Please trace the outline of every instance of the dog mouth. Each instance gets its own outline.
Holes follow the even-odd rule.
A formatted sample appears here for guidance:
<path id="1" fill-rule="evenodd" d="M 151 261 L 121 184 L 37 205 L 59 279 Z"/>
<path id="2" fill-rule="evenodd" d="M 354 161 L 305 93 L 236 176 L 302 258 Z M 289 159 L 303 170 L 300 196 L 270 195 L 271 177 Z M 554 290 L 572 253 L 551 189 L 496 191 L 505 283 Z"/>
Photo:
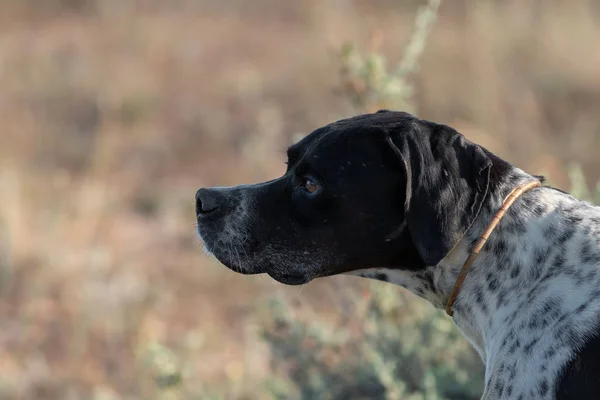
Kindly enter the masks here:
<path id="1" fill-rule="evenodd" d="M 237 244 L 231 243 L 224 243 L 209 233 L 201 231 L 201 226 L 197 231 L 199 238 L 205 252 L 208 256 L 213 257 L 220 263 L 234 272 L 245 275 L 252 275 L 266 272 L 261 267 L 252 264 L 257 260 L 252 256 L 253 252 Z"/>
<path id="2" fill-rule="evenodd" d="M 234 262 L 230 256 L 220 253 L 213 253 L 215 258 L 222 264 L 232 271 L 244 275 L 255 275 L 264 273 L 268 275 L 277 282 L 290 286 L 296 286 L 305 284 L 310 282 L 312 278 L 304 274 L 284 273 L 272 271 L 275 269 L 260 263 L 257 265 L 247 265 L 241 261 L 239 263 Z"/>
<path id="3" fill-rule="evenodd" d="M 252 260 L 248 260 L 244 254 L 245 252 L 232 246 L 227 249 L 223 249 L 219 247 L 213 248 L 215 247 L 210 246 L 205 243 L 205 246 L 208 251 L 208 254 L 212 255 L 216 260 L 232 271 L 244 275 L 253 275 L 267 272 L 261 266 L 253 265 Z"/>
<path id="4" fill-rule="evenodd" d="M 263 262 L 252 263 L 254 260 L 247 259 L 240 254 L 246 253 L 244 250 L 238 249 L 233 246 L 225 248 L 203 241 L 206 252 L 217 260 L 222 264 L 233 272 L 245 275 L 254 275 L 266 273 L 274 280 L 285 285 L 294 286 L 302 285 L 310 282 L 313 278 L 307 274 L 280 272 L 273 266 Z"/>
<path id="5" fill-rule="evenodd" d="M 238 242 L 230 240 L 225 241 L 220 237 L 210 230 L 202 229 L 203 227 L 199 225 L 197 232 L 206 254 L 214 258 L 225 267 L 234 272 L 244 275 L 249 275 L 266 274 L 279 283 L 291 286 L 296 286 L 306 284 L 318 277 L 313 274 L 302 272 L 296 272 L 291 268 L 285 268 L 284 266 L 272 264 L 268 256 L 264 255 L 252 241 Z"/>

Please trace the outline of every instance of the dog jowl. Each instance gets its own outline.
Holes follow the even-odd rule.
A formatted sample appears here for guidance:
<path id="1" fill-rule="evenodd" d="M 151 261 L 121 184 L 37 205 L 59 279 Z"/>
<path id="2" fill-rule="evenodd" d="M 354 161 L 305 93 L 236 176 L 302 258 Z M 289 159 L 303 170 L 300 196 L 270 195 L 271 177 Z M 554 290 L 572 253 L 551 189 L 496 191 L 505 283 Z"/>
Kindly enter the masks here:
<path id="1" fill-rule="evenodd" d="M 422 120 L 403 112 L 382 111 L 338 121 L 317 129 L 288 149 L 287 169 L 281 178 L 259 184 L 200 189 L 196 195 L 198 231 L 207 249 L 222 263 L 234 271 L 245 274 L 266 273 L 281 283 L 293 285 L 306 283 L 316 278 L 371 268 L 391 268 L 414 272 L 437 264 L 457 244 L 479 213 L 490 186 L 491 154 L 467 140 L 452 128 Z"/>

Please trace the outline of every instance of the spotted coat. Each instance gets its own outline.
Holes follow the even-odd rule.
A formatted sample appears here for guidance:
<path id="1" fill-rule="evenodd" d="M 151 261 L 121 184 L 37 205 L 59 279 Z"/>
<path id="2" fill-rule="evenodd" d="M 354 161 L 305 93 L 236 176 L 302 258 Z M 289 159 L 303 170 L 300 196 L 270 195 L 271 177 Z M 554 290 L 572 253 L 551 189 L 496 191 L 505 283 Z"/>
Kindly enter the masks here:
<path id="1" fill-rule="evenodd" d="M 580 369 L 587 358 L 584 351 L 596 349 L 600 330 L 600 208 L 553 188 L 543 187 L 530 190 L 515 202 L 492 235 L 469 272 L 454 307 L 454 319 L 458 327 L 479 353 L 485 364 L 485 389 L 482 400 L 508 399 L 526 400 L 574 398 L 569 375 L 572 369 Z M 390 282 L 403 286 L 440 308 L 444 307 L 464 260 L 508 193 L 515 187 L 533 177 L 516 168 L 496 194 L 485 206 L 477 220 L 457 247 L 437 265 L 418 272 L 379 268 L 356 271 L 351 274 Z M 589 378 L 600 382 L 597 366 Z"/>

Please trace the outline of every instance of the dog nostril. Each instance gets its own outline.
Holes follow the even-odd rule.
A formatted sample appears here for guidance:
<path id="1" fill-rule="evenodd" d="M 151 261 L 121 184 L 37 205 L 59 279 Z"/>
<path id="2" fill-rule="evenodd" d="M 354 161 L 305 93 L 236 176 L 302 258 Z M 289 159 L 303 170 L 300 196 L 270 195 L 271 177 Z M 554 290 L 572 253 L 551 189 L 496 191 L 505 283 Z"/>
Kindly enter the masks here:
<path id="1" fill-rule="evenodd" d="M 213 191 L 209 189 L 200 189 L 196 194 L 196 212 L 197 216 L 199 216 L 207 214 L 217 210 L 219 207 L 217 194 Z"/>

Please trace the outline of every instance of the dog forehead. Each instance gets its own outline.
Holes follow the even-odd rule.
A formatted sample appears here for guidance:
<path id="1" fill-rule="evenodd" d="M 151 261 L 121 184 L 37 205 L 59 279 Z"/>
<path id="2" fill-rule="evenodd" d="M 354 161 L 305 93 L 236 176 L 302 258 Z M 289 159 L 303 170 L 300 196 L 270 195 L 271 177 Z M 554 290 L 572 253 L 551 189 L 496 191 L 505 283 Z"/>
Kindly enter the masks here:
<path id="1" fill-rule="evenodd" d="M 383 142 L 383 134 L 388 133 L 398 135 L 405 131 L 408 125 L 419 119 L 407 113 L 383 110 L 376 113 L 360 115 L 336 121 L 316 129 L 288 149 L 288 164 L 292 165 L 307 159 L 314 161 L 318 159 L 326 158 L 330 161 L 366 161 L 374 157 L 379 157 Z"/>
<path id="2" fill-rule="evenodd" d="M 377 139 L 376 134 L 382 132 L 381 128 L 373 125 L 368 125 L 356 123 L 340 124 L 334 123 L 318 129 L 312 132 L 288 150 L 288 155 L 293 155 L 299 158 L 307 156 L 331 155 L 335 154 L 351 156 L 355 151 L 359 152 L 366 149 L 369 143 L 374 143 Z"/>

